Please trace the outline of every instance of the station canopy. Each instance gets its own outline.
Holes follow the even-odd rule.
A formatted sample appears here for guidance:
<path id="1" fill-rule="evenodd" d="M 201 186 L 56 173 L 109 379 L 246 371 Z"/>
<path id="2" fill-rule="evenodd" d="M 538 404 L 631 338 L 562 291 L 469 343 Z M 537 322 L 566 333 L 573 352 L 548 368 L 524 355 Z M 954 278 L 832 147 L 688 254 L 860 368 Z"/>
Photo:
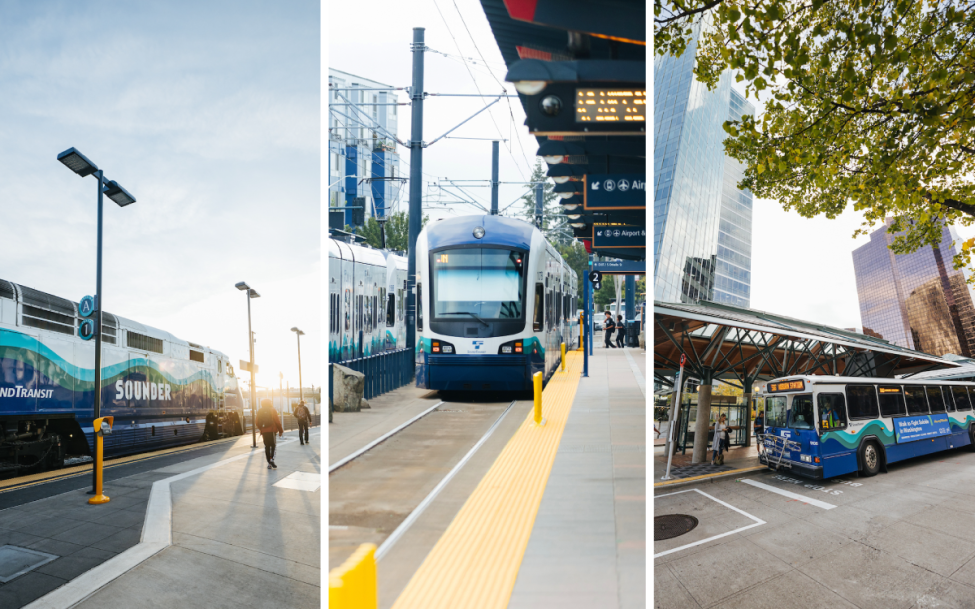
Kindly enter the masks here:
<path id="1" fill-rule="evenodd" d="M 751 392 L 754 383 L 792 375 L 831 375 L 891 378 L 938 370 L 946 373 L 961 366 L 959 362 L 901 347 L 884 340 L 850 331 L 751 309 L 703 301 L 693 304 L 654 302 L 654 381 L 672 388 L 682 355 L 686 355 L 685 376 L 699 379 L 703 385 L 718 379 Z"/>

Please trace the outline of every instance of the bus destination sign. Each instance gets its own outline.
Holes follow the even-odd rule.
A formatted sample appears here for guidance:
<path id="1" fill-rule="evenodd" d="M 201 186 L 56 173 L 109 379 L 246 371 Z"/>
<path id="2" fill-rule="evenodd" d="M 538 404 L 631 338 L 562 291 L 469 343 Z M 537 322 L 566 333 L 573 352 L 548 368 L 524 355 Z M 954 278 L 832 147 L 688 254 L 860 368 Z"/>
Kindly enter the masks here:
<path id="1" fill-rule="evenodd" d="M 791 380 L 789 381 L 785 381 L 774 383 L 769 383 L 767 386 L 767 393 L 777 393 L 793 391 L 801 391 L 805 390 L 805 385 L 803 380 Z"/>
<path id="2" fill-rule="evenodd" d="M 897 418 L 893 419 L 896 441 L 900 443 L 943 436 L 951 434 L 951 426 L 947 414 L 941 413 L 937 414 Z"/>
<path id="3" fill-rule="evenodd" d="M 576 90 L 575 122 L 579 123 L 594 122 L 646 122 L 646 89 L 626 88 L 619 89 L 607 88 L 580 88 Z"/>

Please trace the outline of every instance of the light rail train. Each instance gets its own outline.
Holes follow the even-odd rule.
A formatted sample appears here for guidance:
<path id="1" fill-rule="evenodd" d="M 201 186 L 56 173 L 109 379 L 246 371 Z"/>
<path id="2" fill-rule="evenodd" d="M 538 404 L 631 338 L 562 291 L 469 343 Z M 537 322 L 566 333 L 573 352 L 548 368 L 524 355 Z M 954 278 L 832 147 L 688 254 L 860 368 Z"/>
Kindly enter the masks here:
<path id="1" fill-rule="evenodd" d="M 0 474 L 16 473 L 27 468 L 46 469 L 62 466 L 65 455 L 93 455 L 94 373 L 95 339 L 84 340 L 77 335 L 80 320 L 77 303 L 0 279 Z M 106 457 L 185 444 L 243 433 L 243 398 L 226 354 L 177 338 L 171 334 L 104 311 L 102 333 L 101 416 L 114 416 L 113 432 L 103 438 Z"/>
<path id="2" fill-rule="evenodd" d="M 760 460 L 774 469 L 783 469 L 815 479 L 829 478 L 855 472 L 868 477 L 887 469 L 888 464 L 914 457 L 966 446 L 975 451 L 975 383 L 950 381 L 826 376 L 787 377 L 770 381 L 762 393 L 765 398 L 765 433 L 760 439 L 766 449 Z"/>
<path id="3" fill-rule="evenodd" d="M 405 348 L 405 302 L 407 265 L 406 258 L 395 253 L 329 238 L 329 362 L 341 362 L 378 354 L 385 351 Z"/>
<path id="4" fill-rule="evenodd" d="M 521 220 L 488 214 L 445 219 L 427 226 L 421 231 L 416 245 L 418 310 L 416 321 L 416 386 L 445 391 L 530 391 L 534 372 L 542 372 L 546 380 L 561 363 L 560 343 L 565 342 L 569 350 L 579 347 L 577 275 L 536 227 Z"/>

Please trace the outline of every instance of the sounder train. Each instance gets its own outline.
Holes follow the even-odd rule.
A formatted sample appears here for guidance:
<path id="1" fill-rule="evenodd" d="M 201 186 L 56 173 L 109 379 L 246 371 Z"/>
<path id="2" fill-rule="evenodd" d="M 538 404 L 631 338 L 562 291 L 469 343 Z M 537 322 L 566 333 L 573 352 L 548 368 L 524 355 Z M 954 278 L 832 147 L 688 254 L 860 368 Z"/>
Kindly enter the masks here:
<path id="1" fill-rule="evenodd" d="M 172 334 L 108 313 L 103 312 L 101 388 L 94 387 L 95 339 L 85 340 L 77 335 L 80 322 L 77 303 L 0 279 L 0 474 L 14 474 L 25 469 L 60 468 L 66 455 L 93 455 L 94 391 L 101 391 L 101 416 L 114 416 L 113 432 L 103 438 L 106 457 L 191 443 L 244 432 L 243 397 L 226 354 L 176 338 Z"/>

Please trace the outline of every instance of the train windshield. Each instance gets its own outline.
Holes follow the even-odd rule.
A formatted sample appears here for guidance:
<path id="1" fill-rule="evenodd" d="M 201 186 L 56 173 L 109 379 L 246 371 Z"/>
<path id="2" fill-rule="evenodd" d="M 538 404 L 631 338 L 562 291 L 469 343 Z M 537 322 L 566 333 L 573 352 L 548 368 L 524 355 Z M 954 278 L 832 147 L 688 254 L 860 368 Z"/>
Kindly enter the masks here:
<path id="1" fill-rule="evenodd" d="M 519 251 L 499 249 L 464 248 L 437 251 L 431 254 L 434 317 L 457 319 L 468 317 L 480 320 L 489 319 L 521 319 L 524 313 L 524 288 L 525 254 Z"/>

